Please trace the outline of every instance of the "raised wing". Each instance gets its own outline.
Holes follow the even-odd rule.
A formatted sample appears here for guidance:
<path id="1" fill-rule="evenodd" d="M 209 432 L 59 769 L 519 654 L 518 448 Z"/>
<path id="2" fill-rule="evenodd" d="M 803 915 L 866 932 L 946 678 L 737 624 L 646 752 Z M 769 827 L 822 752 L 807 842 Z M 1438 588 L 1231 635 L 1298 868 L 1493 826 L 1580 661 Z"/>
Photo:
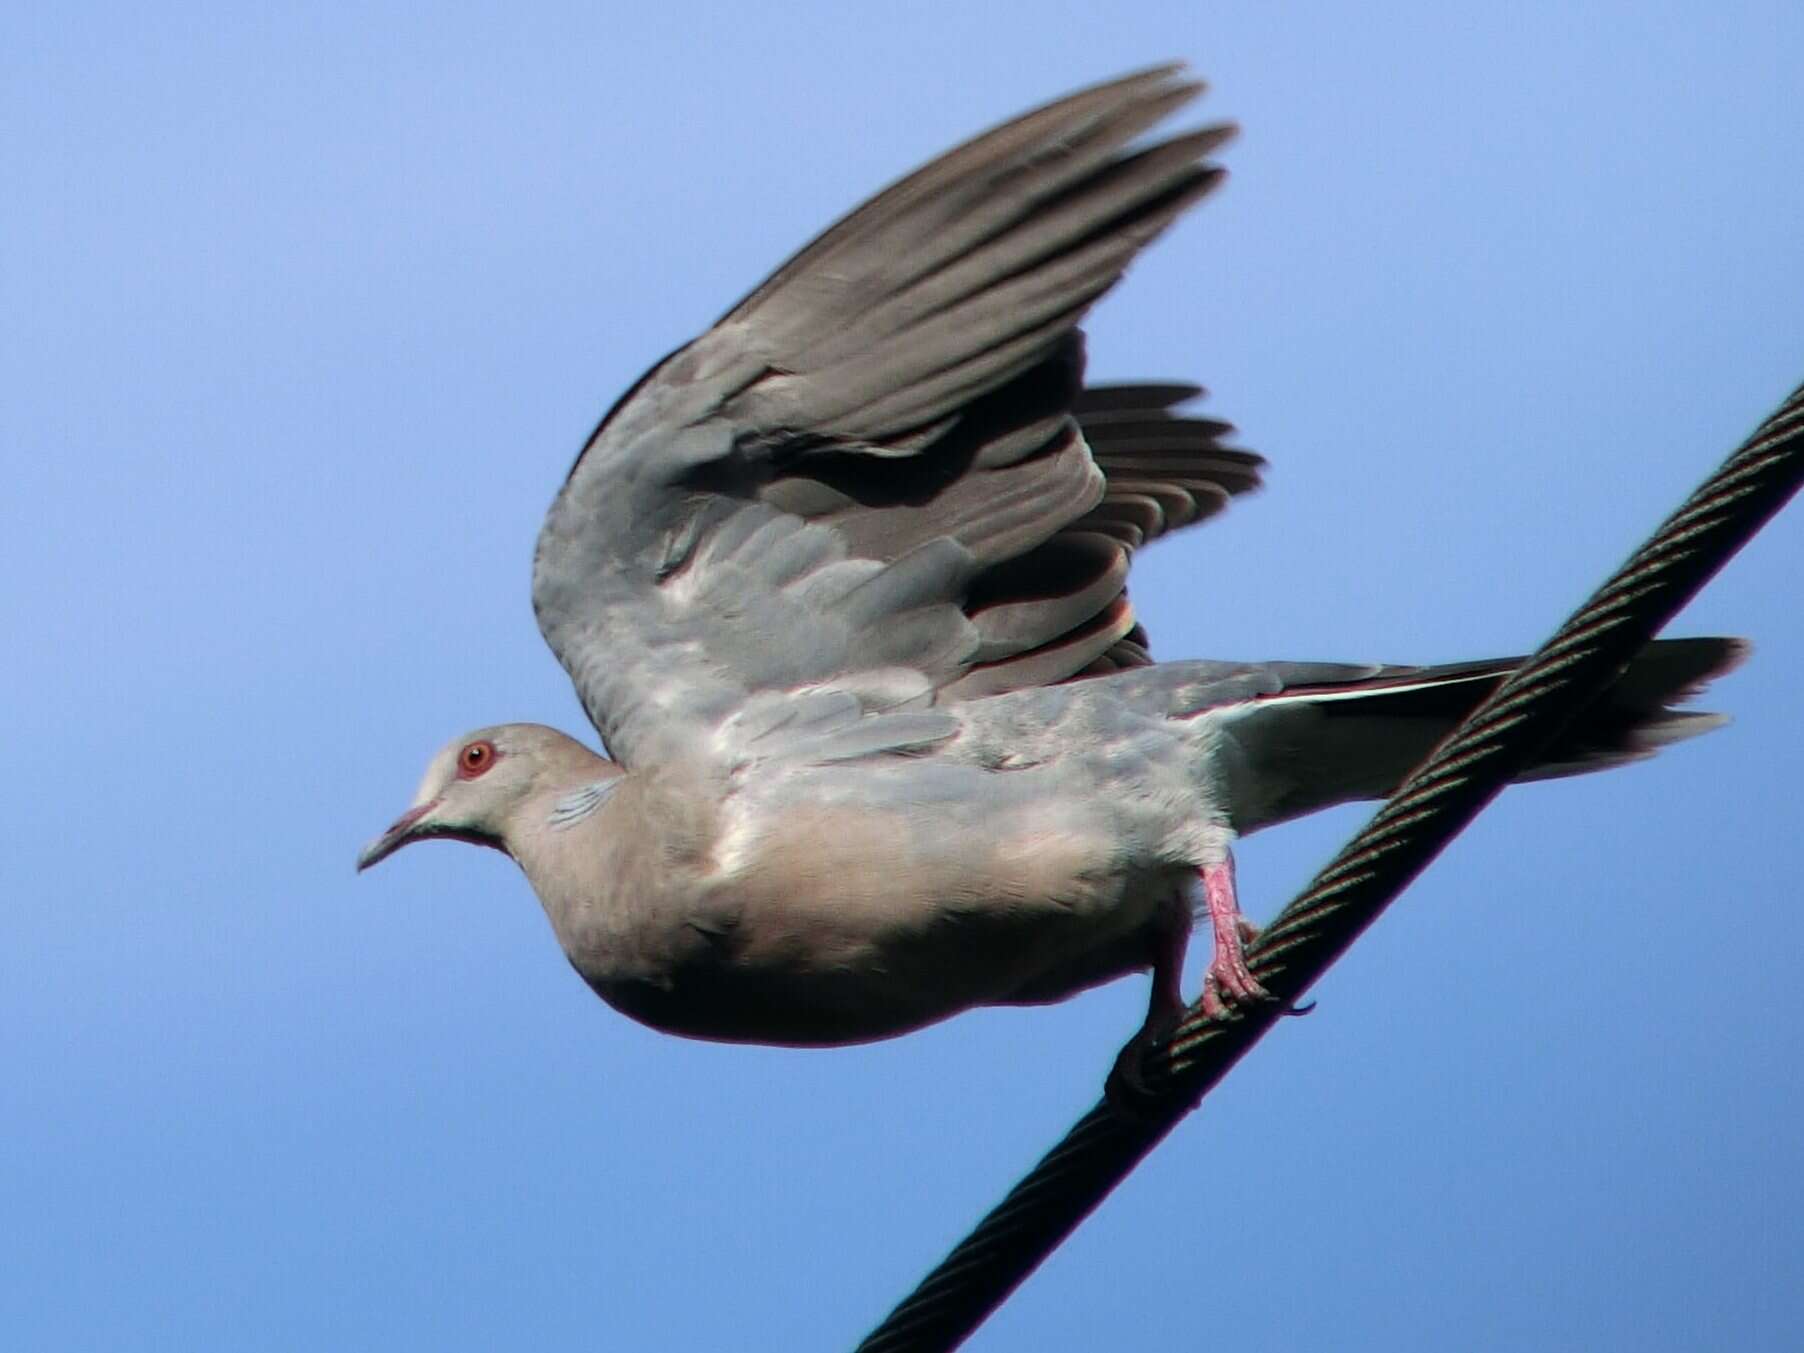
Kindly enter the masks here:
<path id="1" fill-rule="evenodd" d="M 708 332 L 644 376 L 596 430 L 551 509 L 535 555 L 534 600 L 541 628 L 614 756 L 629 764 L 694 753 L 734 758 L 771 736 L 832 737 L 835 746 L 916 746 L 948 731 L 943 716 L 905 717 L 941 703 L 1143 663 L 1146 652 L 1123 589 L 1132 547 L 1210 510 L 1257 481 L 1258 459 L 1219 447 L 1223 426 L 1170 413 L 1189 386 L 1083 391 L 1080 318 L 1140 249 L 1221 177 L 1203 158 L 1232 133 L 1216 126 L 1129 152 L 1127 143 L 1200 91 L 1166 67 L 1090 89 L 1028 114 L 938 159 L 858 209 L 795 256 Z M 855 736 L 848 724 L 888 714 Z"/>
<path id="2" fill-rule="evenodd" d="M 1123 578 L 1133 552 L 1156 538 L 1215 516 L 1233 496 L 1261 487 L 1262 457 L 1223 445 L 1234 429 L 1223 421 L 1175 414 L 1172 406 L 1203 395 L 1200 386 L 1182 384 L 1087 387 L 1076 396 L 1072 410 L 1093 459 L 1104 474 L 1104 495 L 1098 504 L 1027 555 L 988 570 L 966 604 L 980 603 L 1006 577 L 1015 577 L 1026 594 L 1051 600 L 1085 595 L 1102 578 Z M 1042 639 L 1038 646 L 977 667 L 940 692 L 940 698 L 969 698 L 1032 685 L 1105 674 L 1152 663 L 1145 629 L 1137 622 L 1076 669 L 1071 660 L 1094 649 L 1094 636 L 1079 631 Z M 1116 594 L 1125 605 L 1125 587 Z"/>

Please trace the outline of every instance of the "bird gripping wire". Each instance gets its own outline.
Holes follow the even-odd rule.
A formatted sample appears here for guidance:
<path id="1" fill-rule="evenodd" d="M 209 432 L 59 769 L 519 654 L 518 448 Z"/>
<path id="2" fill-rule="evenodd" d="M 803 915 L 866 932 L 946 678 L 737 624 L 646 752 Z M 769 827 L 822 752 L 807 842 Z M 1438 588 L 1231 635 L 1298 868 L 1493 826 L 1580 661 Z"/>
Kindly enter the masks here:
<path id="1" fill-rule="evenodd" d="M 1560 629 L 1451 734 L 1247 951 L 1251 972 L 1274 1002 L 1212 1019 L 1194 1005 L 1168 1042 L 1147 1060 L 1154 1096 L 1133 1115 L 1099 1102 L 859 1346 L 858 1353 L 936 1353 L 960 1345 L 1224 1076 L 1429 863 L 1559 732 L 1614 681 L 1628 662 L 1791 497 L 1804 480 L 1804 386 L 1800 386 L 1748 439 Z"/>

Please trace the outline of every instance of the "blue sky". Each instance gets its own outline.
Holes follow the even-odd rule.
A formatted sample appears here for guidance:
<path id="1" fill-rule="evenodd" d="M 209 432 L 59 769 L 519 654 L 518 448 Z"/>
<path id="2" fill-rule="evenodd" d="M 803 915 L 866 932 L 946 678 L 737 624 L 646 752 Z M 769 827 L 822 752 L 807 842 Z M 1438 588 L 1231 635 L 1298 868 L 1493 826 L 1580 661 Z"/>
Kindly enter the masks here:
<path id="1" fill-rule="evenodd" d="M 10 757 L 0 988 L 0 1325 L 20 1349 L 848 1347 L 1085 1107 L 1145 1000 L 1134 980 L 1049 1010 L 981 1012 L 887 1045 L 822 1053 L 705 1046 L 650 1034 L 604 1008 L 566 967 L 523 880 L 499 855 L 436 845 L 355 879 L 353 852 L 403 806 L 429 753 L 464 728 L 512 718 L 587 730 L 526 600 L 533 532 L 579 441 L 616 393 L 860 197 L 967 134 L 1081 83 L 1178 56 L 1213 83 L 1198 118 L 1239 120 L 1228 185 L 1153 250 L 1089 326 L 1095 376 L 1197 378 L 1271 465 L 1268 491 L 1137 565 L 1135 596 L 1162 656 L 1440 661 L 1526 650 L 1804 375 L 1804 127 L 1796 103 L 1804 14 L 1796 5 L 1058 5 L 974 6 L 170 6 L 12 5 L 0 19 L 0 431 Z M 1752 635 L 1756 659 L 1709 695 L 1733 726 L 1629 771 L 1511 792 L 1474 826 L 1272 1037 L 970 1345 L 989 1350 L 1130 1346 L 1780 1347 L 1804 1325 L 1798 1002 L 1803 524 L 1794 507 L 1707 591 L 1674 631 Z M 1364 818 L 1351 807 L 1246 842 L 1241 887 L 1255 917 L 1273 912 Z"/>

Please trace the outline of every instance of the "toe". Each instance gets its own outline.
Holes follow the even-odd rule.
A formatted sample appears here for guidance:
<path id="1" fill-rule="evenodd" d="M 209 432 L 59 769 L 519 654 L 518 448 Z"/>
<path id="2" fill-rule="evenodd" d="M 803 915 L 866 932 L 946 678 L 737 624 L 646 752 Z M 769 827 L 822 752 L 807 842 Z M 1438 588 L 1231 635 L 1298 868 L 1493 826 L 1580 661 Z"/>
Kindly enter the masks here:
<path id="1" fill-rule="evenodd" d="M 1205 1009 L 1207 1009 L 1209 992 L 1214 991 L 1220 1000 L 1234 1004 L 1270 999 L 1269 993 L 1253 976 L 1244 962 L 1231 959 L 1212 963 L 1205 984 Z"/>

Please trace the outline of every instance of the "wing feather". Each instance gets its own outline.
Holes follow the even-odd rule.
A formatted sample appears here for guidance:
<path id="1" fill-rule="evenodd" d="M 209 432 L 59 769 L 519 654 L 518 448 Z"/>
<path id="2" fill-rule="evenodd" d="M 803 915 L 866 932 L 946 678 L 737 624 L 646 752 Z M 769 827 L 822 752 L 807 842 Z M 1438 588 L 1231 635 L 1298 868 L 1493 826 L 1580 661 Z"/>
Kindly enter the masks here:
<path id="1" fill-rule="evenodd" d="M 1173 413 L 1195 387 L 1157 384 L 1084 391 L 1080 319 L 1144 247 L 1222 177 L 1205 159 L 1233 130 L 1208 127 L 1133 150 L 1128 144 L 1201 90 L 1167 66 L 1098 86 L 1033 111 L 939 158 L 860 207 L 795 255 L 708 331 L 644 376 L 596 428 L 547 517 L 535 557 L 534 602 L 540 625 L 610 749 L 623 762 L 683 755 L 828 757 L 912 751 L 953 726 L 929 706 L 1143 663 L 1146 648 L 1124 590 L 1132 548 L 1209 513 L 1258 482 L 1259 459 L 1221 446 L 1228 426 Z"/>

